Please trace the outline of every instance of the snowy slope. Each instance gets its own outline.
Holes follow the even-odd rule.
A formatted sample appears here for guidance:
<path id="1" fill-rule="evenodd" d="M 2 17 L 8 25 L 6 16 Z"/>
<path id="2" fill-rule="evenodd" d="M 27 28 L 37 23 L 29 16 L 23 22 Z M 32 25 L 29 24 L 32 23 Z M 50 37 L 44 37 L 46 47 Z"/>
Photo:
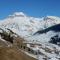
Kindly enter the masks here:
<path id="1" fill-rule="evenodd" d="M 49 27 L 60 23 L 60 18 L 58 17 L 52 16 L 48 16 L 40 18 L 31 17 L 27 15 L 22 12 L 15 12 L 14 14 L 10 15 L 6 18 L 0 22 L 0 28 L 1 26 L 4 30 L 4 28 L 8 28 L 12 30 L 14 32 L 18 34 L 22 37 L 27 37 L 31 36 L 36 32 L 39 30 L 41 30 L 45 29 Z"/>
<path id="2" fill-rule="evenodd" d="M 12 15 L 8 15 L 10 16 L 2 21 L 1 22 L 0 27 L 7 28 L 11 29 L 12 30 L 18 34 L 24 37 L 27 36 L 31 35 L 33 31 L 34 32 L 37 31 L 38 27 L 37 26 L 39 23 L 38 19 L 39 21 L 40 19 L 39 18 L 29 17 L 24 14 L 24 13 L 21 12 L 17 13 L 17 12 Z"/>
<path id="3" fill-rule="evenodd" d="M 56 25 L 50 27 L 43 30 L 40 30 L 33 34 L 34 35 L 28 38 L 33 41 L 33 40 L 37 41 L 37 40 L 41 42 L 46 42 L 46 43 L 50 41 L 52 38 L 52 41 L 51 42 L 55 44 L 59 43 L 60 45 L 60 24 L 56 24 Z"/>

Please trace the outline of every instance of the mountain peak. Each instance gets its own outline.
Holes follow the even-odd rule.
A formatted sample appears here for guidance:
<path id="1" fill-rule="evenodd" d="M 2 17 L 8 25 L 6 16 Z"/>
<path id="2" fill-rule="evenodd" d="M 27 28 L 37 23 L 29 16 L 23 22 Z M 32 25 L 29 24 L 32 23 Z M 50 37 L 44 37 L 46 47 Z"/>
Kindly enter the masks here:
<path id="1" fill-rule="evenodd" d="M 9 15 L 10 18 L 13 17 L 11 18 L 16 17 L 25 17 L 27 15 L 22 12 L 16 12 L 11 15 Z"/>
<path id="2" fill-rule="evenodd" d="M 24 16 L 26 15 L 22 12 L 15 12 L 14 15 L 20 15 Z"/>
<path id="3" fill-rule="evenodd" d="M 56 23 L 60 23 L 60 17 L 54 16 L 47 16 L 43 18 L 45 19 L 44 20 L 52 22 L 52 21 Z"/>
<path id="4" fill-rule="evenodd" d="M 60 20 L 60 18 L 56 16 L 47 16 L 47 18 L 58 20 Z"/>

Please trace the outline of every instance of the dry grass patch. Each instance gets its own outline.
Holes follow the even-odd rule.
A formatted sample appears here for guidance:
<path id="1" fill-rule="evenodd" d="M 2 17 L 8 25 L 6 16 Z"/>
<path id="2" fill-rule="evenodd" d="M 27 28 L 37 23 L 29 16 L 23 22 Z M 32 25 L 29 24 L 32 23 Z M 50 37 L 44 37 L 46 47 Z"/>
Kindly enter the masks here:
<path id="1" fill-rule="evenodd" d="M 9 47 L 11 48 L 5 47 L 0 47 L 0 60 L 37 60 L 33 58 L 28 56 L 27 55 L 23 53 L 19 50 L 15 48 Z"/>

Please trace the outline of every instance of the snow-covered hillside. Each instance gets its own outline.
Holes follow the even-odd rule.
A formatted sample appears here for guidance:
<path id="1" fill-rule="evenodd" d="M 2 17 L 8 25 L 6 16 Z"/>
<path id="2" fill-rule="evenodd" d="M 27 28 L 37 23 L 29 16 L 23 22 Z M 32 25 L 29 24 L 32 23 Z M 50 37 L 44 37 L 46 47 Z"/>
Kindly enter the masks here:
<path id="1" fill-rule="evenodd" d="M 60 23 L 60 18 L 58 17 L 52 16 L 48 16 L 40 18 L 31 17 L 27 15 L 22 12 L 15 12 L 14 14 L 10 15 L 6 18 L 0 21 L 0 28 L 5 29 L 6 28 L 11 29 L 11 30 L 19 35 L 21 36 L 19 37 L 23 37 L 28 40 L 33 40 L 37 41 L 35 40 L 40 41 L 46 42 L 49 41 L 51 37 L 57 34 L 56 32 L 50 31 L 45 34 L 46 33 L 39 35 L 34 35 L 34 36 L 32 35 L 38 31 L 46 29 L 49 27 L 53 26 Z"/>
<path id="2" fill-rule="evenodd" d="M 21 36 L 24 37 L 32 35 L 33 32 L 34 34 L 35 30 L 36 32 L 38 28 L 39 30 L 39 26 L 37 25 L 41 24 L 39 22 L 40 18 L 36 18 L 27 16 L 22 12 L 17 12 L 12 15 L 9 15 L 7 18 L 2 21 L 1 20 L 0 27 L 5 28 L 9 28 L 10 29 Z"/>
<path id="3" fill-rule="evenodd" d="M 23 37 L 27 37 L 30 36 L 39 30 L 46 29 L 46 28 L 56 24 L 60 23 L 60 18 L 58 17 L 52 16 L 48 16 L 40 18 L 31 17 L 27 15 L 22 12 L 15 12 L 14 14 L 10 15 L 2 21 L 0 23 L 0 27 L 4 28 L 8 28 L 15 32 L 16 33 Z"/>
<path id="4" fill-rule="evenodd" d="M 55 25 L 42 30 L 40 30 L 33 34 L 34 35 L 28 38 L 32 41 L 33 39 L 35 41 L 46 42 L 46 43 L 50 41 L 50 39 L 52 43 L 57 44 L 59 43 L 60 45 L 60 24 L 57 24 Z"/>

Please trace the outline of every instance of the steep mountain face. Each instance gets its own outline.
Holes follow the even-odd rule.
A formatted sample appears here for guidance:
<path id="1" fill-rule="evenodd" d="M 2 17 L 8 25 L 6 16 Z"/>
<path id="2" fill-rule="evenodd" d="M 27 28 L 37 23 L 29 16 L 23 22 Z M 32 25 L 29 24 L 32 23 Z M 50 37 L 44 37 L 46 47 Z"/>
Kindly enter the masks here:
<path id="1" fill-rule="evenodd" d="M 46 16 L 48 17 L 44 17 L 45 22 L 45 26 L 48 28 L 49 27 L 60 23 L 60 18 L 59 17 L 51 16 Z"/>
<path id="2" fill-rule="evenodd" d="M 24 14 L 25 13 L 19 12 L 21 13 L 15 13 L 12 15 L 11 15 L 7 18 L 2 21 L 1 22 L 0 27 L 4 28 L 8 28 L 15 32 L 16 33 L 23 37 L 27 36 L 32 35 L 33 32 L 38 31 L 36 30 L 40 28 L 36 26 L 39 24 L 38 20 L 41 20 L 39 18 L 29 17 Z"/>
<path id="3" fill-rule="evenodd" d="M 32 40 L 37 40 L 41 42 L 48 42 L 56 44 L 59 44 L 60 46 L 60 24 L 56 24 L 56 25 L 49 27 L 43 30 L 40 30 L 33 34 L 31 41 Z"/>
<path id="4" fill-rule="evenodd" d="M 42 30 L 47 28 L 56 24 L 59 24 L 60 22 L 60 18 L 58 17 L 50 16 L 39 18 L 30 17 L 25 14 L 22 12 L 15 12 L 14 14 L 10 15 L 5 19 L 2 21 L 1 20 L 0 27 L 2 27 L 4 30 L 4 28 L 8 28 L 12 30 L 12 31 L 16 33 L 22 37 L 28 37 L 32 35 L 39 30 Z"/>

